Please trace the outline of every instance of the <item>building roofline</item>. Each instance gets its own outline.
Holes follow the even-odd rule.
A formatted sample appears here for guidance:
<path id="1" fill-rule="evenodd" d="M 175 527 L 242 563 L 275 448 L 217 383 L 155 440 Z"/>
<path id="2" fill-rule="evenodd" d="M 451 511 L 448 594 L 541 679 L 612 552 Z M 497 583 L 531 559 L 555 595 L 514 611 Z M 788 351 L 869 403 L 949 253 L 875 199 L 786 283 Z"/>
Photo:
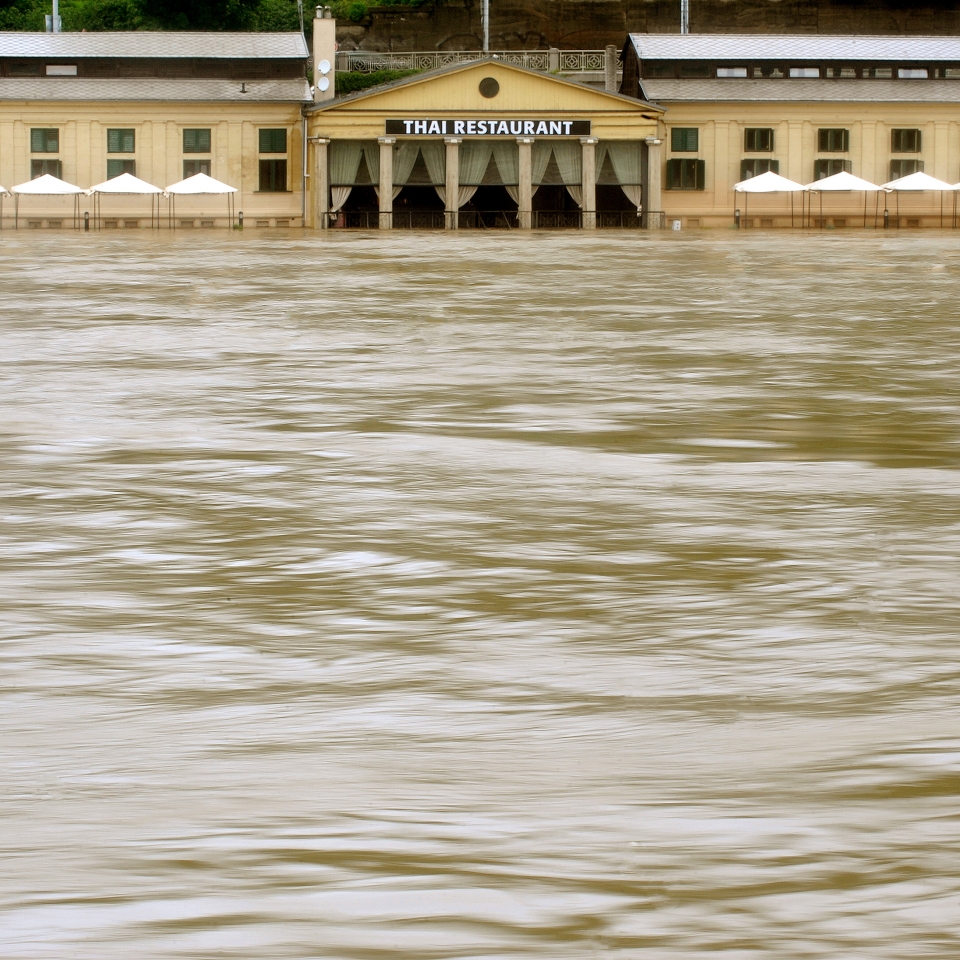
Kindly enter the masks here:
<path id="1" fill-rule="evenodd" d="M 938 36 L 803 34 L 656 34 L 628 33 L 624 50 L 632 47 L 641 60 L 705 60 L 730 59 L 773 60 L 794 58 L 803 59 L 906 62 L 917 61 L 960 61 L 960 37 Z"/>
<path id="2" fill-rule="evenodd" d="M 291 31 L 271 33 L 249 32 L 153 31 L 129 31 L 49 33 L 0 31 L 0 57 L 29 59 L 92 58 L 127 59 L 272 59 L 305 60 L 310 56 L 306 41 L 301 33 Z"/>

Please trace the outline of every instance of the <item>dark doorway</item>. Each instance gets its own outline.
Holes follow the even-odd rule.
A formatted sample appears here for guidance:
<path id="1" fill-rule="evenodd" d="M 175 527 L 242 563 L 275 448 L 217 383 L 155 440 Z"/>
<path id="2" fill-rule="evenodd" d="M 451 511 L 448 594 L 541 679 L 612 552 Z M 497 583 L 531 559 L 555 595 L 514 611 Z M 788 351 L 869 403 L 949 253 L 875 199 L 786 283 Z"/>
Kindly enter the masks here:
<path id="1" fill-rule="evenodd" d="M 504 186 L 500 185 L 479 186 L 470 201 L 461 208 L 458 221 L 461 228 L 507 229 L 517 226 L 517 203 L 512 199 Z"/>
<path id="2" fill-rule="evenodd" d="M 637 214 L 636 206 L 626 195 L 621 187 L 617 184 L 597 184 L 596 192 L 597 227 L 613 228 L 640 228 L 640 218 Z"/>
<path id="3" fill-rule="evenodd" d="M 565 186 L 544 184 L 538 187 L 532 198 L 533 228 L 579 228 L 581 224 L 581 209 L 571 196 Z"/>
<path id="4" fill-rule="evenodd" d="M 393 202 L 393 227 L 403 229 L 444 229 L 444 205 L 433 186 L 406 185 Z"/>
<path id="5" fill-rule="evenodd" d="M 376 229 L 379 225 L 379 204 L 377 194 L 373 186 L 360 186 L 353 187 L 347 200 L 337 215 L 334 225 L 339 228 L 351 228 Z"/>

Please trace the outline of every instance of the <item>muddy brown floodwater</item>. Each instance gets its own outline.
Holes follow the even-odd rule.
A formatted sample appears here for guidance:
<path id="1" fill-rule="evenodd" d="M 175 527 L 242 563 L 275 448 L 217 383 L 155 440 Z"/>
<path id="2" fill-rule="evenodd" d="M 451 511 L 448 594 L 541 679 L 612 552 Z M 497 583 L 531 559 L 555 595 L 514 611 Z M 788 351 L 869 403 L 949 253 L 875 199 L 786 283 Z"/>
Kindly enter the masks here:
<path id="1" fill-rule="evenodd" d="M 585 958 L 775 960 L 954 960 L 960 953 L 960 242 L 958 234 L 432 234 L 59 234 L 0 234 L 0 753 L 0 954 L 20 960 Z"/>

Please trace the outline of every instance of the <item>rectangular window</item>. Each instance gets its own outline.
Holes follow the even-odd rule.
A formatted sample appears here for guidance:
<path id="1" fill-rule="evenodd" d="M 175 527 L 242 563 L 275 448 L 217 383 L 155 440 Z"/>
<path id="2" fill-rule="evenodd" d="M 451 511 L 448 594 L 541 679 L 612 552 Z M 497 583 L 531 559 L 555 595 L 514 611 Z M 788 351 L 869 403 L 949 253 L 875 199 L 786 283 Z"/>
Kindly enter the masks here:
<path id="1" fill-rule="evenodd" d="M 644 61 L 642 65 L 643 73 L 644 78 L 673 78 L 676 72 L 675 65 L 671 62 Z"/>
<path id="2" fill-rule="evenodd" d="M 872 67 L 864 70 L 862 75 L 866 78 L 883 79 L 892 79 L 892 67 Z"/>
<path id="3" fill-rule="evenodd" d="M 697 152 L 699 148 L 699 128 L 678 128 L 671 128 L 671 150 L 674 152 Z"/>
<path id="4" fill-rule="evenodd" d="M 59 130 L 56 128 L 32 128 L 30 140 L 32 153 L 59 153 Z"/>
<path id="5" fill-rule="evenodd" d="M 40 75 L 41 71 L 39 65 L 35 63 L 23 62 L 14 62 L 8 64 L 8 75 L 12 77 L 36 77 Z"/>
<path id="6" fill-rule="evenodd" d="M 280 129 L 259 129 L 259 153 L 269 153 L 282 154 L 287 152 L 287 131 L 284 127 Z"/>
<path id="7" fill-rule="evenodd" d="M 821 180 L 841 172 L 845 172 L 852 173 L 852 161 L 840 158 L 832 159 L 823 158 L 815 161 L 814 166 L 814 181 Z"/>
<path id="8" fill-rule="evenodd" d="M 921 131 L 918 129 L 895 129 L 891 131 L 891 152 L 896 153 L 917 153 L 921 152 Z"/>
<path id="9" fill-rule="evenodd" d="M 705 164 L 703 160 L 680 158 L 671 158 L 666 165 L 666 190 L 705 190 Z"/>
<path id="10" fill-rule="evenodd" d="M 819 78 L 820 74 L 820 71 L 818 67 L 791 67 L 789 71 L 789 76 L 792 78 Z"/>
<path id="11" fill-rule="evenodd" d="M 960 78 L 960 68 L 956 67 L 947 67 L 943 68 L 937 68 L 936 75 L 941 78 L 955 79 Z"/>
<path id="12" fill-rule="evenodd" d="M 51 64 L 46 66 L 46 75 L 55 77 L 78 76 L 78 69 L 76 65 Z"/>
<path id="13" fill-rule="evenodd" d="M 31 160 L 31 180 L 44 175 L 50 175 L 62 180 L 62 162 L 58 159 L 43 159 L 35 158 Z"/>
<path id="14" fill-rule="evenodd" d="M 719 78 L 747 78 L 747 67 L 718 67 L 715 75 Z"/>
<path id="15" fill-rule="evenodd" d="M 211 129 L 183 129 L 183 153 L 198 153 L 205 154 L 211 152 Z"/>
<path id="16" fill-rule="evenodd" d="M 136 175 L 135 160 L 107 160 L 107 180 L 112 179 L 124 173 L 128 173 L 134 176 Z"/>
<path id="17" fill-rule="evenodd" d="M 924 161 L 913 159 L 891 159 L 890 176 L 890 180 L 895 180 L 924 170 Z"/>
<path id="18" fill-rule="evenodd" d="M 185 179 L 200 173 L 211 176 L 211 163 L 209 159 L 183 160 L 183 178 Z"/>
<path id="19" fill-rule="evenodd" d="M 774 148 L 774 130 L 771 128 L 746 128 L 744 134 L 744 148 L 745 152 L 773 152 Z"/>
<path id="20" fill-rule="evenodd" d="M 741 160 L 740 181 L 745 180 L 769 171 L 779 174 L 779 161 L 768 158 L 750 158 Z"/>
<path id="21" fill-rule="evenodd" d="M 847 129 L 825 128 L 821 128 L 818 132 L 818 152 L 840 153 L 849 151 L 849 132 Z"/>
<path id="22" fill-rule="evenodd" d="M 107 153 L 135 153 L 135 130 L 131 129 L 107 129 Z"/>
<path id="23" fill-rule="evenodd" d="M 694 63 L 681 64 L 680 69 L 680 74 L 681 78 L 712 78 L 713 72 L 709 63 Z"/>
<path id="24" fill-rule="evenodd" d="M 753 68 L 753 78 L 784 78 L 784 70 L 778 65 L 761 65 L 763 66 Z"/>
<path id="25" fill-rule="evenodd" d="M 855 79 L 857 76 L 857 71 L 855 67 L 833 66 L 825 68 L 825 76 L 834 78 Z"/>
<path id="26" fill-rule="evenodd" d="M 898 78 L 903 79 L 928 79 L 928 70 L 925 68 L 898 68 Z"/>
<path id="27" fill-rule="evenodd" d="M 285 192 L 287 188 L 286 184 L 287 172 L 287 161 L 283 159 L 259 159 L 259 191 L 264 192 Z"/>

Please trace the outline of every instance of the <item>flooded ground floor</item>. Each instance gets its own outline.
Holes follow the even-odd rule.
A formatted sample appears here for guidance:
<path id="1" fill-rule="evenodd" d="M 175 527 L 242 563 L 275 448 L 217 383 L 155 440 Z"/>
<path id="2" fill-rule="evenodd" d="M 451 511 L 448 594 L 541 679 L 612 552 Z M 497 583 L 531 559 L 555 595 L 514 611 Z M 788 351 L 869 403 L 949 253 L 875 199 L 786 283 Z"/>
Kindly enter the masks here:
<path id="1" fill-rule="evenodd" d="M 659 232 L 423 233 L 269 230 L 3 234 L 1 241 L 0 660 L 4 786 L 0 799 L 0 953 L 30 960 L 423 958 L 730 960 L 955 960 L 960 950 L 957 584 L 960 577 L 960 327 L 960 237 L 954 234 L 865 234 L 853 245 L 841 233 Z"/>

